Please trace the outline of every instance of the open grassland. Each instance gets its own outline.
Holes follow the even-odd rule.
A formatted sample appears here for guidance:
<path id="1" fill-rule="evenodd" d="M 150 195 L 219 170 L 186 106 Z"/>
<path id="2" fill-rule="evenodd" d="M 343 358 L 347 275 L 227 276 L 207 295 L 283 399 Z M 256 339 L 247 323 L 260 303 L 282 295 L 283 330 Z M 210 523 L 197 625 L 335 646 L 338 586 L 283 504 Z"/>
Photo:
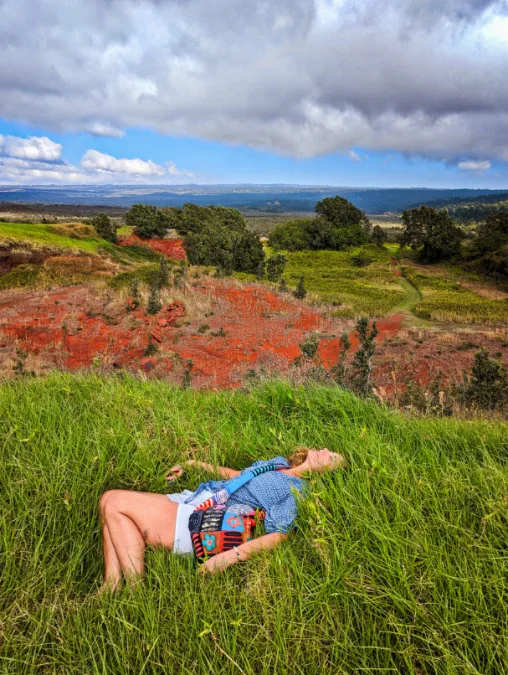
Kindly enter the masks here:
<path id="1" fill-rule="evenodd" d="M 95 278 L 109 277 L 125 269 L 137 268 L 141 270 L 160 260 L 160 254 L 146 247 L 134 245 L 121 247 L 99 238 L 92 227 L 74 223 L 56 224 L 6 223 L 0 222 L 0 250 L 9 256 L 24 256 L 28 262 L 17 265 L 0 275 L 0 290 L 12 288 L 46 288 L 64 285 L 84 283 Z"/>
<path id="2" fill-rule="evenodd" d="M 333 311 L 333 315 L 352 318 L 361 315 L 376 317 L 385 315 L 402 301 L 405 293 L 390 267 L 390 256 L 387 250 L 370 246 L 354 248 L 346 252 L 328 251 L 308 251 L 287 253 L 288 260 L 284 277 L 292 287 L 296 285 L 300 276 L 304 276 L 307 290 L 316 297 L 316 301 L 337 305 L 337 309 Z M 358 266 L 359 259 L 365 259 L 369 263 L 362 267 Z"/>
<path id="3" fill-rule="evenodd" d="M 463 324 L 508 324 L 508 301 L 507 297 L 490 298 L 462 284 L 460 274 L 452 268 L 448 269 L 440 266 L 438 272 L 430 265 L 427 270 L 421 266 L 417 269 L 407 265 L 403 267 L 404 276 L 420 293 L 423 299 L 414 306 L 414 313 L 421 318 Z M 492 285 L 492 295 L 496 296 L 494 284 Z M 498 295 L 503 296 L 503 292 Z"/>
<path id="4" fill-rule="evenodd" d="M 2 440 L 2 471 L 0 475 L 0 618 L 1 626 L 0 671 L 7 673 L 124 674 L 157 673 L 295 673 L 302 674 L 378 672 L 498 675 L 506 671 L 508 647 L 506 529 L 508 522 L 507 425 L 483 421 L 414 420 L 361 401 L 340 389 L 312 387 L 294 389 L 276 382 L 249 392 L 202 393 L 129 378 L 74 377 L 55 374 L 44 380 L 22 379 L 0 387 L 0 436 Z M 97 502 L 103 490 L 119 488 L 165 492 L 164 471 L 189 457 L 239 468 L 258 458 L 287 454 L 298 444 L 330 448 L 348 455 L 348 470 L 312 478 L 310 497 L 301 507 L 297 531 L 279 550 L 209 578 L 198 577 L 193 561 L 158 550 L 149 551 L 146 583 L 117 595 L 96 596 L 102 572 Z M 189 469 L 175 489 L 191 488 L 212 476 L 203 470 Z M 237 663 L 229 661 L 216 644 Z"/>
<path id="5" fill-rule="evenodd" d="M 109 253 L 112 249 L 113 245 L 97 237 L 85 239 L 75 238 L 63 235 L 54 231 L 55 225 L 23 223 L 6 223 L 0 222 L 0 239 L 10 238 L 30 241 L 34 243 L 79 250 L 94 253 L 106 249 Z"/>

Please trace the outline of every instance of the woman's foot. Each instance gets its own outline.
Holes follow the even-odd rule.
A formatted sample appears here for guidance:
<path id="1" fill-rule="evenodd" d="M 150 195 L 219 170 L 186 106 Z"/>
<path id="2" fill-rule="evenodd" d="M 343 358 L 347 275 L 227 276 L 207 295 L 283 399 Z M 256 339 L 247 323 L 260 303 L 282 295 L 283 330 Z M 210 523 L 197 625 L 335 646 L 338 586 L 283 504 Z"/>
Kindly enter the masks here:
<path id="1" fill-rule="evenodd" d="M 106 580 L 101 587 L 97 590 L 97 595 L 101 596 L 107 593 L 114 593 L 119 587 L 119 580 Z"/>

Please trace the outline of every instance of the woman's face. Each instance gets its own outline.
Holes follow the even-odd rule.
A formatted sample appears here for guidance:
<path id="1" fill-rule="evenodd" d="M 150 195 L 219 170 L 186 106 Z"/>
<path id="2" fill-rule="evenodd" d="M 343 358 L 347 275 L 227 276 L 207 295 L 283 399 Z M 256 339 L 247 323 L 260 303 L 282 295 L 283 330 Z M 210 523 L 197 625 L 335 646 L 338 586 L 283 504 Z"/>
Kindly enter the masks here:
<path id="1" fill-rule="evenodd" d="M 344 468 L 346 464 L 344 456 L 336 452 L 332 452 L 326 448 L 318 450 L 309 450 L 306 461 L 309 468 L 314 471 L 324 471 L 327 469 L 332 469 L 340 466 L 340 467 Z"/>

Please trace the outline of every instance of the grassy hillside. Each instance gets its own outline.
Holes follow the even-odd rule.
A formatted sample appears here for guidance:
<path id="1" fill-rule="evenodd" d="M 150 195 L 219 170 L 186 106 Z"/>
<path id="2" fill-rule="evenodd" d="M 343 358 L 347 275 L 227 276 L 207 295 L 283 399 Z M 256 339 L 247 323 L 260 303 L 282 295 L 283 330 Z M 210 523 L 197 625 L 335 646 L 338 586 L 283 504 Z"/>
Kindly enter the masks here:
<path id="1" fill-rule="evenodd" d="M 330 251 L 307 251 L 287 253 L 288 260 L 285 276 L 290 285 L 296 286 L 299 277 L 304 274 L 306 287 L 322 301 L 339 305 L 333 315 L 351 317 L 361 314 L 375 317 L 384 315 L 400 303 L 404 296 L 404 292 L 390 267 L 390 253 L 385 249 L 377 249 L 371 246 L 354 248 L 346 252 Z M 369 263 L 362 267 L 356 265 L 355 261 L 362 258 Z"/>
<path id="2" fill-rule="evenodd" d="M 74 377 L 55 374 L 44 380 L 25 378 L 0 387 L 0 432 L 3 462 L 0 477 L 0 623 L 2 627 L 0 671 L 11 673 L 229 673 L 357 673 L 361 672 L 498 674 L 504 672 L 508 650 L 506 531 L 508 511 L 507 426 L 484 421 L 414 420 L 362 402 L 344 391 L 326 388 L 293 389 L 277 382 L 251 392 L 202 393 L 129 378 Z M 346 471 L 313 478 L 310 498 L 302 508 L 297 532 L 277 551 L 207 579 L 197 575 L 193 562 L 161 551 L 150 551 L 146 582 L 130 592 L 100 597 L 95 594 L 101 580 L 101 551 L 97 513 L 97 499 L 108 487 L 165 492 L 164 473 L 169 466 L 190 456 L 239 468 L 256 458 L 285 454 L 301 443 L 344 452 L 351 463 Z M 175 489 L 190 488 L 211 476 L 202 470 L 189 470 Z M 238 664 L 227 660 L 216 644 Z"/>
<path id="3" fill-rule="evenodd" d="M 407 264 L 403 269 L 404 277 L 421 293 L 422 299 L 416 305 L 414 309 L 415 314 L 421 318 L 463 324 L 506 324 L 508 317 L 508 300 L 506 293 L 496 292 L 496 288 L 492 283 L 486 287 L 488 291 L 493 297 L 485 297 L 474 290 L 475 282 L 471 283 L 472 289 L 465 287 L 463 283 L 468 283 L 466 273 L 453 274 L 454 269 L 443 266 L 430 266 L 426 268 L 420 265 L 417 270 Z M 475 283 L 481 288 L 481 283 Z"/>

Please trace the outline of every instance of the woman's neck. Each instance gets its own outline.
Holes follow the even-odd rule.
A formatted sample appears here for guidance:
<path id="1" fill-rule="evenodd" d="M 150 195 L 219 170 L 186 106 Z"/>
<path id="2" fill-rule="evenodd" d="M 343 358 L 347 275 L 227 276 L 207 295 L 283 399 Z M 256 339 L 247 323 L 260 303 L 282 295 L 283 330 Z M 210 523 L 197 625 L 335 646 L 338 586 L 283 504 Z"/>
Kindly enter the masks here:
<path id="1" fill-rule="evenodd" d="M 282 471 L 288 475 L 295 477 L 300 478 L 308 471 L 308 466 L 307 468 L 306 462 L 302 463 L 301 465 Z"/>

